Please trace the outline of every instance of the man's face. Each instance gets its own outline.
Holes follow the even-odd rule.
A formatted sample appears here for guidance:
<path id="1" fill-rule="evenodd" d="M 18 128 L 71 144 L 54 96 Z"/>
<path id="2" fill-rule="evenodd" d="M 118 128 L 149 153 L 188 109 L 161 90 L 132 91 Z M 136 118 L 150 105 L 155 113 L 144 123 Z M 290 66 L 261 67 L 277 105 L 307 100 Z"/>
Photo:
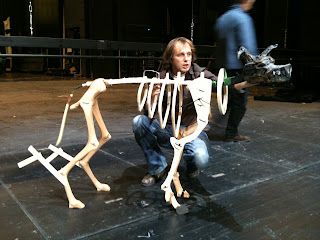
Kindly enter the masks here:
<path id="1" fill-rule="evenodd" d="M 184 44 L 180 42 L 177 42 L 173 50 L 172 61 L 172 68 L 173 74 L 177 75 L 178 72 L 181 72 L 181 74 L 184 74 L 189 71 L 190 67 L 191 67 L 192 55 L 191 47 L 186 43 Z"/>

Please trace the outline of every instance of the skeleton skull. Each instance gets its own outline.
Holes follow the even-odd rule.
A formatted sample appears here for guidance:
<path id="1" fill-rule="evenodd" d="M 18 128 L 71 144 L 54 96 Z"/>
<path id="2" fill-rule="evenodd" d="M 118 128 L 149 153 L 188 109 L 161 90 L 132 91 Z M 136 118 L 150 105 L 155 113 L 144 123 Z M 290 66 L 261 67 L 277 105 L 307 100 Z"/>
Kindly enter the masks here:
<path id="1" fill-rule="evenodd" d="M 256 83 L 269 82 L 284 82 L 289 80 L 291 76 L 292 68 L 291 64 L 279 65 L 274 64 L 275 61 L 269 54 L 271 50 L 277 47 L 277 44 L 271 45 L 267 48 L 260 54 L 255 56 L 250 54 L 246 48 L 242 46 L 238 52 L 238 57 L 244 65 L 243 72 L 244 80 L 252 84 Z"/>

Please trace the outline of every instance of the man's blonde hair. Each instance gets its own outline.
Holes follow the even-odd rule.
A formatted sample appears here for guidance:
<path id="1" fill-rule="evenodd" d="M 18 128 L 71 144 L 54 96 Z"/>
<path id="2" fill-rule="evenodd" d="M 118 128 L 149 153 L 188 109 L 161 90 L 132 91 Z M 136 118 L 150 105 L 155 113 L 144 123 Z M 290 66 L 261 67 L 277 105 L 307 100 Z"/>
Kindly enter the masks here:
<path id="1" fill-rule="evenodd" d="M 178 37 L 173 39 L 167 44 L 167 45 L 162 57 L 162 70 L 167 70 L 165 71 L 171 70 L 172 64 L 173 51 L 175 46 L 179 42 L 183 44 L 187 44 L 190 46 L 192 53 L 192 61 L 193 63 L 196 59 L 196 50 L 194 45 L 192 41 L 184 37 Z"/>

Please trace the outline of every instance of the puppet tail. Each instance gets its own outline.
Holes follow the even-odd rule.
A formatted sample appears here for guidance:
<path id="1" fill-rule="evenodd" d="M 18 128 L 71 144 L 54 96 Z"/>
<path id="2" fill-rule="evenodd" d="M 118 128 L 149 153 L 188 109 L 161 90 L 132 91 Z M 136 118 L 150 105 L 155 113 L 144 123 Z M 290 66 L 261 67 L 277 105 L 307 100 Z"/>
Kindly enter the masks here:
<path id="1" fill-rule="evenodd" d="M 70 94 L 67 101 L 64 111 L 61 124 L 60 129 L 60 130 L 57 141 L 56 142 L 56 146 L 58 146 L 61 142 L 63 135 L 66 121 L 70 103 L 73 96 L 73 94 Z"/>

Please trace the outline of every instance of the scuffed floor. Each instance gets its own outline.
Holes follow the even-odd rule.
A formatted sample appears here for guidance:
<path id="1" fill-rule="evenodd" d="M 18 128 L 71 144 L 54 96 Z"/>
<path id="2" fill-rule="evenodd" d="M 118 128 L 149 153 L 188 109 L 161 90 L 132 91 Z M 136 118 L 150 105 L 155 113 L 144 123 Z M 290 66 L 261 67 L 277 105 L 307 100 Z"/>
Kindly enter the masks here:
<path id="1" fill-rule="evenodd" d="M 248 110 L 240 128 L 242 133 L 251 137 L 253 141 L 245 143 L 228 143 L 221 141 L 224 119 L 216 115 L 216 123 L 210 131 L 212 153 L 209 166 L 197 179 L 191 180 L 185 177 L 183 162 L 181 166 L 182 184 L 191 194 L 191 199 L 178 199 L 189 208 L 189 214 L 179 215 L 164 202 L 164 196 L 160 188 L 161 182 L 150 188 L 141 187 L 140 182 L 146 171 L 144 157 L 134 139 L 131 129 L 132 118 L 137 114 L 136 95 L 137 86 L 133 84 L 110 87 L 104 95 L 100 97 L 100 108 L 112 138 L 94 157 L 90 163 L 98 179 L 109 184 L 112 192 L 106 193 L 96 192 L 89 179 L 81 169 L 73 169 L 69 178 L 75 196 L 87 205 L 83 210 L 69 209 L 63 185 L 55 178 L 37 161 L 19 170 L 17 163 L 29 157 L 28 146 L 32 145 L 46 156 L 51 153 L 47 148 L 49 144 L 54 144 L 58 135 L 61 118 L 68 93 L 85 80 L 71 79 L 53 79 L 39 76 L 33 79 L 0 82 L 0 184 L 1 217 L 0 239 L 7 239 L 220 239 L 289 239 L 304 240 L 319 239 L 320 233 L 320 158 L 320 102 L 307 103 L 267 102 L 249 99 Z M 74 156 L 86 142 L 87 131 L 82 111 L 79 109 L 69 113 L 64 137 L 61 146 L 68 153 Z M 56 158 L 52 163 L 57 170 L 66 164 L 66 159 Z M 78 99 L 85 89 L 75 92 L 74 101 Z M 167 151 L 168 159 L 172 158 L 172 152 Z"/>

